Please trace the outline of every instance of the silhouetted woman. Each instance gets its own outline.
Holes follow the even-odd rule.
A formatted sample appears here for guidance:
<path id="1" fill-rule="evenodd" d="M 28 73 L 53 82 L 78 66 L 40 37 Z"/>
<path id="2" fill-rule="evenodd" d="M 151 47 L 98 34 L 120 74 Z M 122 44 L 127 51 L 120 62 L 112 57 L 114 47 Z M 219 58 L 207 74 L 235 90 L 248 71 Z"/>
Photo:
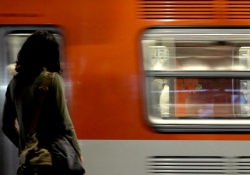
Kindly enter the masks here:
<path id="1" fill-rule="evenodd" d="M 47 96 L 46 96 L 36 129 L 36 136 L 39 141 L 39 146 L 42 148 L 50 149 L 52 142 L 59 134 L 63 134 L 69 141 L 83 162 L 83 161 L 75 132 L 68 111 L 66 104 L 65 97 L 63 80 L 60 74 L 61 71 L 59 57 L 59 46 L 55 38 L 52 33 L 45 31 L 37 31 L 29 37 L 28 37 L 18 54 L 15 69 L 17 73 L 10 82 L 7 89 L 5 103 L 3 111 L 3 124 L 2 128 L 7 137 L 12 141 L 15 146 L 19 148 L 19 154 L 24 150 L 26 144 L 27 138 L 32 120 L 32 112 L 34 100 L 36 96 L 38 88 L 41 84 L 45 71 L 54 72 Z M 40 169 L 35 167 L 33 171 L 37 171 L 37 174 L 47 174 L 45 175 L 53 174 L 53 167 L 49 166 Z M 15 119 L 17 119 L 19 125 L 19 129 L 16 128 L 15 123 Z"/>

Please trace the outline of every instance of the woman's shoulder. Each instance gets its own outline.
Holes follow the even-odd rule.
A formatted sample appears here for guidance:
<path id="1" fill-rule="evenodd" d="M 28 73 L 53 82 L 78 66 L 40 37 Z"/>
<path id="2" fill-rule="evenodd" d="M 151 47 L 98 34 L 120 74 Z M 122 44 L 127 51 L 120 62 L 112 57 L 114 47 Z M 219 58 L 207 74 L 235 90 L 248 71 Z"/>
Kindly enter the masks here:
<path id="1" fill-rule="evenodd" d="M 48 78 L 50 79 L 51 77 L 52 81 L 61 81 L 62 80 L 62 76 L 57 72 L 52 72 L 45 71 L 41 72 L 40 76 L 47 78 Z"/>
<path id="2" fill-rule="evenodd" d="M 52 80 L 57 81 L 63 81 L 63 79 L 61 75 L 62 74 L 60 74 L 57 72 L 53 72 L 52 76 Z"/>
<path id="3" fill-rule="evenodd" d="M 58 73 L 57 72 L 53 72 L 52 74 L 51 72 L 52 78 L 51 83 L 52 81 L 51 85 L 54 86 L 63 86 L 64 83 L 63 80 L 62 76 Z"/>

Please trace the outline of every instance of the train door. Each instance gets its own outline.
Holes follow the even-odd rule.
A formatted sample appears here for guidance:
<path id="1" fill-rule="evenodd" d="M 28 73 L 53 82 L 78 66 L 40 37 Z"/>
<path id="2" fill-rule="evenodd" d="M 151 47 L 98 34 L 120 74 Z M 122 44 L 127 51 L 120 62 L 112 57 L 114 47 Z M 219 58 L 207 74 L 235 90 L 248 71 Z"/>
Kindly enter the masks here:
<path id="1" fill-rule="evenodd" d="M 1 114 L 4 102 L 6 89 L 9 82 L 13 76 L 16 72 L 14 71 L 15 67 L 15 63 L 17 56 L 17 54 L 20 49 L 22 45 L 30 34 L 37 30 L 48 30 L 55 33 L 56 37 L 61 45 L 62 47 L 62 40 L 59 34 L 61 33 L 59 29 L 54 27 L 48 26 L 0 26 L 0 84 L 0 112 Z M 16 174 L 18 163 L 18 150 L 1 131 L 0 134 L 0 175 L 9 175 Z M 2 125 L 2 119 L 0 119 L 0 125 Z M 16 124 L 18 128 L 18 123 L 16 123 Z"/>

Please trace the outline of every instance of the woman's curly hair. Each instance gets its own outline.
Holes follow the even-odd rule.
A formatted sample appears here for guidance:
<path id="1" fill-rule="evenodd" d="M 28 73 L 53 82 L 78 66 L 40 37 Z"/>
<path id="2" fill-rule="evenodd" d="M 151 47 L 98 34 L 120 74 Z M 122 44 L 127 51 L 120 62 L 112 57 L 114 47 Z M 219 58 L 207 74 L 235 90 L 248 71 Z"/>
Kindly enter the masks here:
<path id="1" fill-rule="evenodd" d="M 42 71 L 44 67 L 47 68 L 48 71 L 52 72 L 56 72 L 60 73 L 61 71 L 59 57 L 60 57 L 59 50 L 59 45 L 52 33 L 51 33 L 47 31 L 37 31 L 30 36 L 29 36 L 23 45 L 19 52 L 17 56 L 16 66 L 15 70 L 16 70 L 18 74 L 17 73 L 16 77 L 22 77 L 24 76 L 25 78 L 32 77 L 36 77 Z"/>

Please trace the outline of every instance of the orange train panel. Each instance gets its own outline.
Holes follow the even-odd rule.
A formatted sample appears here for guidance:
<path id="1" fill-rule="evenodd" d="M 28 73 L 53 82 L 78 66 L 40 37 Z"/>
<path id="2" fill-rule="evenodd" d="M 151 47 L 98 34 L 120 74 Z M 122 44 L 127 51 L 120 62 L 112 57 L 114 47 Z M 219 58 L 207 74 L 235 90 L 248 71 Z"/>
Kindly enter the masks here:
<path id="1" fill-rule="evenodd" d="M 211 15 L 214 11 L 216 14 L 212 19 L 176 19 L 170 16 L 168 19 L 141 19 L 138 15 L 138 11 L 144 10 L 141 5 L 141 1 L 130 0 L 122 1 L 111 0 L 101 1 L 91 1 L 81 0 L 77 1 L 63 0 L 38 1 L 26 0 L 21 1 L 17 0 L 11 0 L 7 1 L 2 1 L 0 7 L 0 25 L 54 25 L 63 29 L 63 35 L 65 43 L 66 65 L 65 72 L 70 72 L 70 78 L 72 86 L 72 95 L 71 114 L 77 134 L 79 139 L 104 139 L 131 140 L 135 139 L 142 140 L 244 140 L 250 140 L 250 135 L 216 134 L 160 134 L 152 130 L 145 120 L 146 116 L 144 111 L 143 82 L 144 77 L 142 69 L 140 40 L 143 31 L 152 26 L 228 26 L 233 25 L 237 26 L 246 25 L 250 25 L 250 19 L 229 19 L 225 18 L 225 6 L 223 11 L 217 4 L 225 4 L 226 1 L 213 1 Z M 175 11 L 175 9 L 179 9 L 183 15 L 188 8 L 181 9 L 176 7 L 180 5 L 182 1 L 168 1 L 165 11 Z M 209 1 L 190 1 L 190 5 L 183 5 L 183 7 L 195 7 L 194 14 Z M 192 18 L 192 15 L 185 14 L 190 18 Z M 238 4 L 237 9 L 242 6 Z M 151 10 L 156 8 L 153 5 Z"/>

